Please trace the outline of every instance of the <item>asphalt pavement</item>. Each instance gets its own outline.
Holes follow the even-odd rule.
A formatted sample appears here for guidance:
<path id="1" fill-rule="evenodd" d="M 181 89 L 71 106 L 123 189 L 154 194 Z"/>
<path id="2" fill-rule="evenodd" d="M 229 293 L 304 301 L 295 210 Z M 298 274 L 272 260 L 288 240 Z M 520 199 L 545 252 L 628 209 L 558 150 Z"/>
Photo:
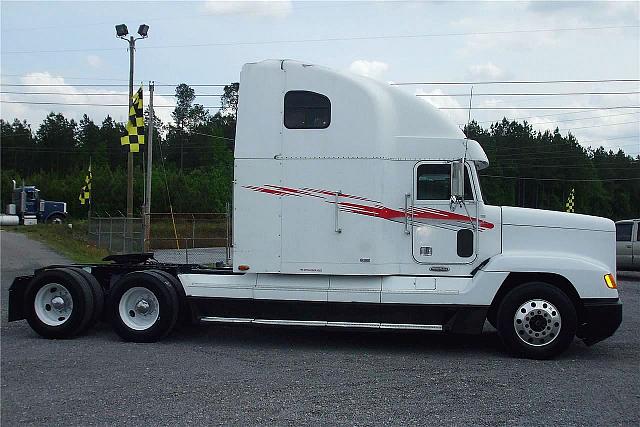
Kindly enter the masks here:
<path id="1" fill-rule="evenodd" d="M 16 275 L 30 274 L 36 267 L 69 261 L 22 235 L 0 230 L 1 272 L 1 422 L 4 427 L 22 424 L 47 425 L 141 425 L 224 424 L 241 425 L 274 424 L 315 425 L 319 424 L 522 425 L 640 425 L 640 274 L 619 275 L 619 290 L 624 305 L 623 324 L 614 336 L 589 348 L 576 339 L 568 351 L 556 360 L 543 361 L 517 359 L 503 353 L 496 332 L 488 326 L 482 335 L 473 337 L 422 333 L 230 327 L 206 325 L 185 327 L 158 344 L 123 343 L 106 324 L 99 325 L 85 335 L 71 340 L 46 340 L 34 333 L 25 321 L 7 323 L 7 290 Z"/>

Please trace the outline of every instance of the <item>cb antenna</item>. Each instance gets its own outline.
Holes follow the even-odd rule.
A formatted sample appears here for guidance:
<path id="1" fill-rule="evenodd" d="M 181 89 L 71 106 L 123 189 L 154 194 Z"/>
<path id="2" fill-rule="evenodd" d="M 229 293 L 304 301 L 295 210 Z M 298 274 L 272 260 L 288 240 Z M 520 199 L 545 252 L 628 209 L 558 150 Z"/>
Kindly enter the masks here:
<path id="1" fill-rule="evenodd" d="M 469 105 L 468 114 L 467 131 L 465 134 L 465 149 L 463 159 L 463 163 L 466 162 L 466 158 L 468 147 L 468 143 L 469 137 L 468 139 L 469 127 L 470 123 L 472 106 L 473 92 L 473 86 L 472 84 L 470 91 Z"/>

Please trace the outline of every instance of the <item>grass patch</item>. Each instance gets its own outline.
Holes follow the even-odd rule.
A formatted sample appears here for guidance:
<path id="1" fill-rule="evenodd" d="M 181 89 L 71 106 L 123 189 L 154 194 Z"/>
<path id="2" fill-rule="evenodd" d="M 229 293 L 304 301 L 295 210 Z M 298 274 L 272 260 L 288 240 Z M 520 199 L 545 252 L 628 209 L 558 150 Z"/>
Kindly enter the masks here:
<path id="1" fill-rule="evenodd" d="M 30 226 L 1 227 L 5 230 L 23 233 L 33 239 L 44 243 L 62 255 L 78 263 L 96 263 L 101 261 L 109 252 L 105 249 L 96 247 L 88 242 L 87 237 L 87 221 L 74 221 L 72 230 L 66 224 L 62 225 L 50 224 L 41 224 Z"/>

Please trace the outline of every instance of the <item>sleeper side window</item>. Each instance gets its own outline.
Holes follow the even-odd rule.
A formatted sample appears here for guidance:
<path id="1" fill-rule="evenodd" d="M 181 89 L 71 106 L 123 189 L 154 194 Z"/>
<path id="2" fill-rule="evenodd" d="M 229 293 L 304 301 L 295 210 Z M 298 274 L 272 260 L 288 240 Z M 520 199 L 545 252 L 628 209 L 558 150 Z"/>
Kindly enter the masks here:
<path id="1" fill-rule="evenodd" d="M 331 117 L 331 104 L 329 98 L 324 95 L 318 93 L 307 91 L 290 91 L 285 94 L 284 101 L 284 124 L 287 129 L 325 129 L 330 125 Z"/>
<path id="2" fill-rule="evenodd" d="M 633 223 L 618 223 L 620 224 L 616 224 L 616 241 L 631 241 Z"/>

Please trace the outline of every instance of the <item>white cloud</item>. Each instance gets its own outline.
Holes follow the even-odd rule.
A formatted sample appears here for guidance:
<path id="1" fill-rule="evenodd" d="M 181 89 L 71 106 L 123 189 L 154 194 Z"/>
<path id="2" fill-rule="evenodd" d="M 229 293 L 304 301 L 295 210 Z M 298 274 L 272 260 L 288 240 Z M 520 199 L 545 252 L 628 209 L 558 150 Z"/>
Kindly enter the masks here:
<path id="1" fill-rule="evenodd" d="M 445 94 L 442 90 L 438 89 L 427 91 L 420 88 L 416 90 L 415 94 L 422 100 L 437 108 L 459 108 L 464 107 L 456 97 L 449 96 L 445 96 Z M 457 109 L 453 110 L 440 110 L 460 127 L 460 124 L 467 122 L 468 112 L 462 109 Z M 429 95 L 437 95 L 435 96 L 427 96 Z"/>
<path id="2" fill-rule="evenodd" d="M 469 69 L 470 76 L 474 79 L 484 79 L 493 80 L 502 78 L 505 74 L 503 70 L 491 62 L 483 64 L 472 65 Z"/>
<path id="3" fill-rule="evenodd" d="M 386 63 L 378 61 L 356 60 L 350 64 L 349 69 L 351 72 L 372 78 L 381 79 L 383 74 L 389 69 L 389 65 Z"/>
<path id="4" fill-rule="evenodd" d="M 63 76 L 55 76 L 48 72 L 32 72 L 20 78 L 22 84 L 34 84 L 57 85 L 55 86 L 29 86 L 20 89 L 26 93 L 41 92 L 54 93 L 50 95 L 2 94 L 2 100 L 11 103 L 2 103 L 1 118 L 12 122 L 14 118 L 25 120 L 32 125 L 32 129 L 37 130 L 43 119 L 51 112 L 62 113 L 66 118 L 78 121 L 86 114 L 99 125 L 108 114 L 116 121 L 123 122 L 127 119 L 127 106 L 128 91 L 125 86 L 120 90 L 106 90 L 98 88 L 76 87 L 66 82 Z M 158 117 L 165 123 L 171 121 L 170 113 L 174 109 L 161 107 L 175 105 L 175 100 L 171 97 L 154 95 L 154 108 Z M 122 104 L 122 106 L 80 105 L 68 105 L 71 104 Z M 19 103 L 24 102 L 49 102 L 57 104 L 31 104 Z M 148 105 L 148 90 L 145 90 L 144 104 Z"/>
<path id="5" fill-rule="evenodd" d="M 102 66 L 103 62 L 102 60 L 99 56 L 95 55 L 88 55 L 86 58 L 88 64 L 93 68 L 99 68 Z"/>
<path id="6" fill-rule="evenodd" d="M 204 9 L 206 13 L 214 15 L 231 15 L 240 14 L 258 16 L 263 16 L 281 18 L 291 15 L 292 10 L 292 1 L 288 0 L 261 0 L 257 1 L 251 0 L 237 0 L 233 1 L 219 0 L 207 0 L 204 5 Z"/>

